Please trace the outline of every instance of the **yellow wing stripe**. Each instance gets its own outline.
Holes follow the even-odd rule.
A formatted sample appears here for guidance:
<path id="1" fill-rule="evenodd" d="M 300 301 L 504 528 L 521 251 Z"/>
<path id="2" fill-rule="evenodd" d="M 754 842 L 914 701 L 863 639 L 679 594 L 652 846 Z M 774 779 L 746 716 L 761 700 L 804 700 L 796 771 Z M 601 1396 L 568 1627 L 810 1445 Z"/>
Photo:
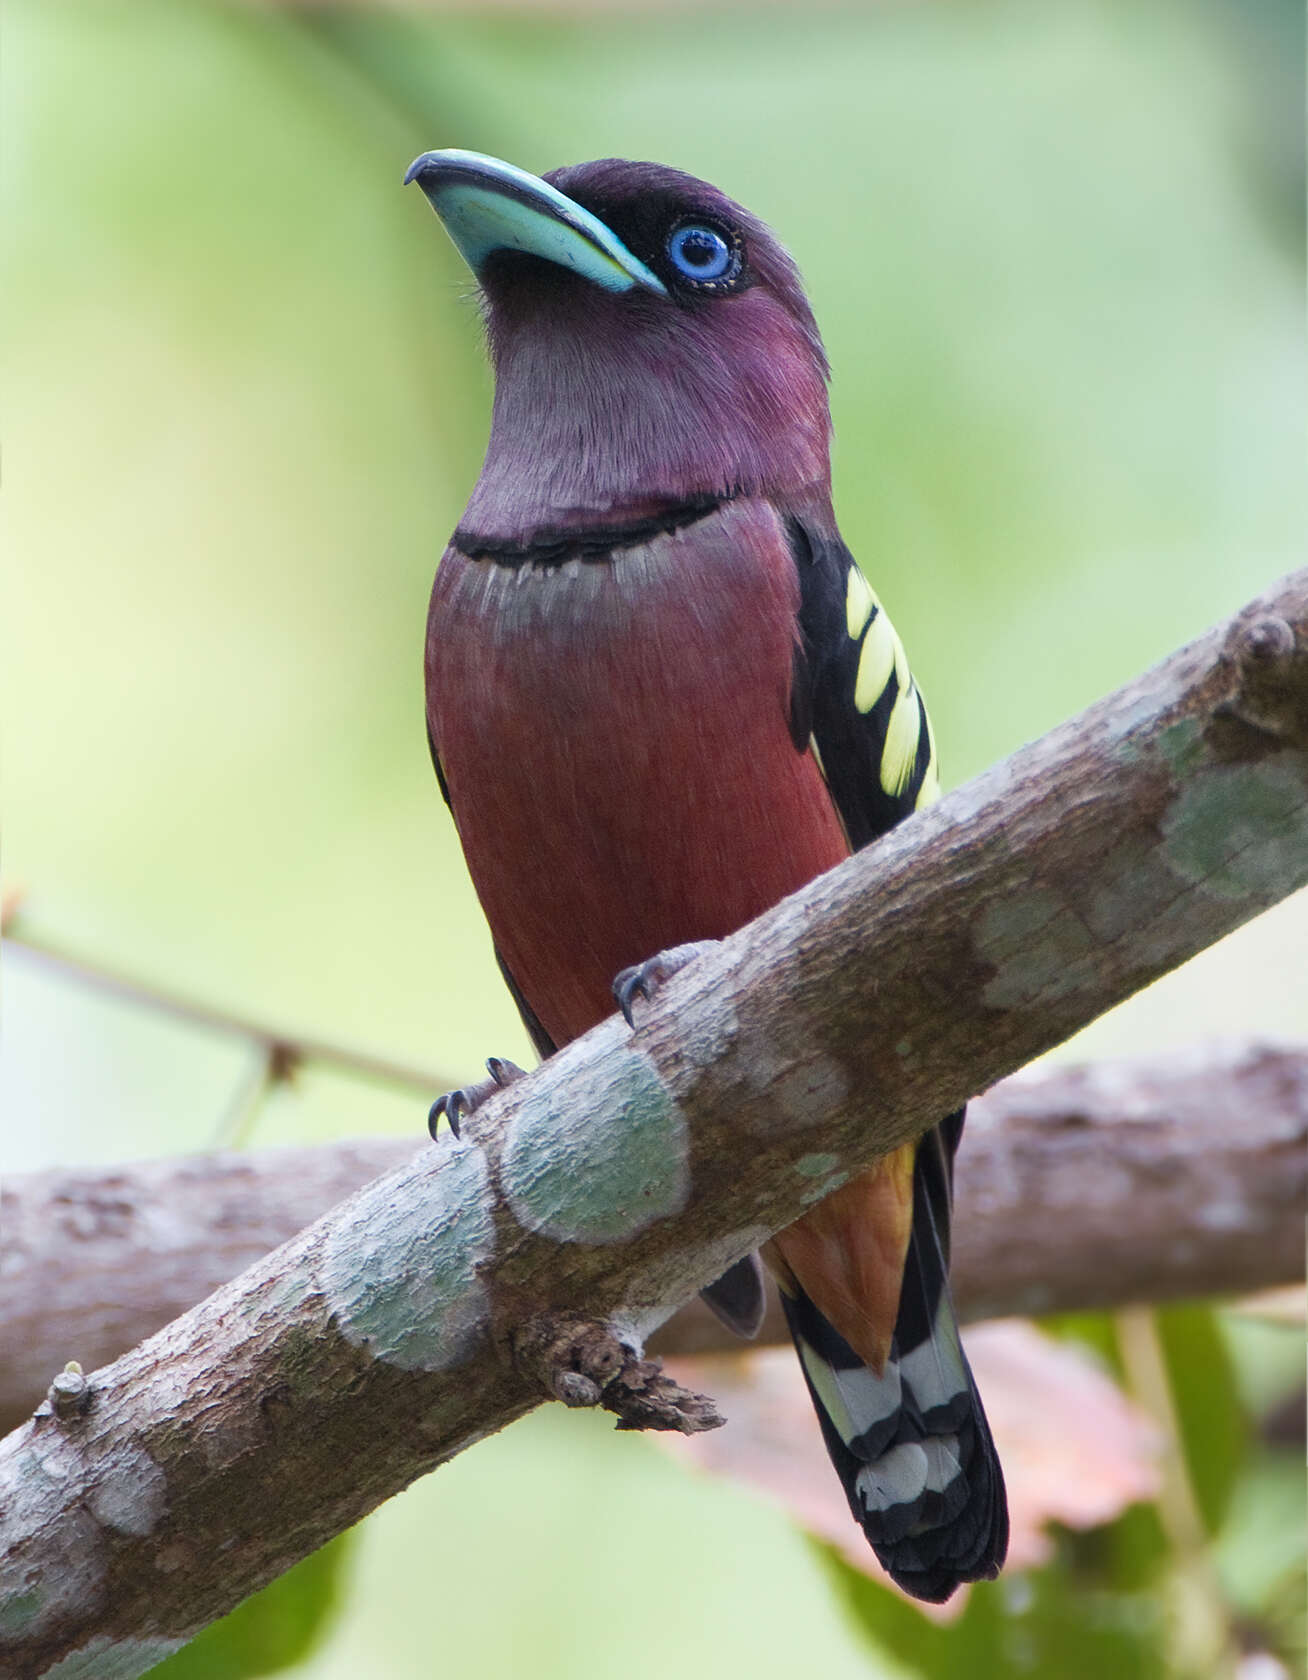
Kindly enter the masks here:
<path id="1" fill-rule="evenodd" d="M 867 627 L 860 656 L 855 685 L 854 702 L 856 709 L 863 714 L 870 712 L 885 690 L 891 674 L 905 660 L 899 639 L 884 611 L 876 611 Z"/>
<path id="2" fill-rule="evenodd" d="M 847 580 L 846 613 L 847 632 L 851 640 L 858 640 L 873 612 L 879 605 L 876 595 L 857 566 L 851 565 Z"/>
<path id="3" fill-rule="evenodd" d="M 880 777 L 882 788 L 889 796 L 900 796 L 905 792 L 912 778 L 917 756 L 921 722 L 921 709 L 916 690 L 911 682 L 900 691 L 890 713 L 880 764 Z"/>
<path id="4" fill-rule="evenodd" d="M 906 653 L 903 645 L 897 633 L 892 631 L 895 650 L 895 663 L 894 667 L 896 675 L 898 692 L 902 695 L 906 693 L 911 684 L 911 677 Z"/>
<path id="5" fill-rule="evenodd" d="M 896 681 L 895 698 L 887 722 L 879 769 L 880 786 L 887 795 L 898 798 L 913 790 L 915 808 L 924 808 L 940 797 L 939 773 L 932 728 L 911 676 L 905 649 L 881 603 L 857 566 L 850 566 L 846 586 L 846 624 L 850 639 L 862 641 L 856 675 L 853 702 L 859 714 L 869 714 L 886 693 L 893 672 Z M 912 790 L 924 721 L 930 751 L 919 788 Z"/>

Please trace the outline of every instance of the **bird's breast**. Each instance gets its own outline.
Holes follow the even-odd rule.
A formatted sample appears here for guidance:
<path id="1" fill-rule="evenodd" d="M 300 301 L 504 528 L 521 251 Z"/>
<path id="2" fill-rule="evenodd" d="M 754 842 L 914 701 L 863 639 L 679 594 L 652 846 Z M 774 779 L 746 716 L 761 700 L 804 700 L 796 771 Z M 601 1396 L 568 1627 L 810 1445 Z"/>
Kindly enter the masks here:
<path id="1" fill-rule="evenodd" d="M 788 721 L 800 589 L 781 520 L 767 502 L 743 500 L 604 560 L 576 559 L 546 567 L 471 559 L 451 548 L 440 566 L 433 592 L 427 646 L 428 717 L 467 862 L 503 961 L 554 1043 L 564 1043 L 613 1010 L 609 985 L 616 971 L 677 943 L 724 936 L 847 854 L 847 843 L 813 756 L 794 747 Z"/>

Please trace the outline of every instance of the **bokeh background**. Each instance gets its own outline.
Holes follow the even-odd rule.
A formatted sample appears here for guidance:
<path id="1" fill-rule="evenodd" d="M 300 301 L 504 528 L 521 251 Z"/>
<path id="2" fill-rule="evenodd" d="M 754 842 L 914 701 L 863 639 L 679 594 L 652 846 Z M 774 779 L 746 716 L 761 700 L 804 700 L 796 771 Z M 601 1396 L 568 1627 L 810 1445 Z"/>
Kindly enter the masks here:
<path id="1" fill-rule="evenodd" d="M 537 169 L 605 154 L 658 158 L 714 180 L 774 224 L 801 262 L 835 368 L 836 498 L 845 536 L 894 614 L 932 707 L 948 784 L 967 778 L 1195 635 L 1301 560 L 1303 335 L 1302 10 L 1288 0 L 1089 0 L 750 7 L 316 7 L 136 0 L 8 0 L 4 78 L 9 275 L 4 640 L 6 885 L 19 901 L 4 972 L 3 1145 L 7 1170 L 422 1128 L 422 1096 L 309 1066 L 266 1092 L 253 1047 L 120 998 L 39 956 L 50 952 L 432 1072 L 432 1092 L 472 1074 L 488 1051 L 529 1059 L 430 773 L 421 717 L 421 637 L 432 570 L 480 465 L 491 389 L 466 273 L 404 168 L 421 149 L 457 144 Z M 1148 1504 L 1090 1535 L 1058 1535 L 1052 1565 L 977 1593 L 953 1631 L 935 1629 L 806 1538 L 780 1509 L 586 1417 L 542 1412 L 417 1486 L 174 1662 L 176 1676 L 519 1675 L 946 1675 L 1183 1673 L 1185 1603 L 1212 1603 L 1249 1680 L 1293 1672 L 1302 1658 L 1303 1472 L 1263 1425 L 1301 1379 L 1301 1335 L 1238 1312 L 1188 1308 L 1158 1318 L 1203 1529 L 1187 1550 Z M 1308 1037 L 1308 905 L 1302 894 L 1098 1023 L 1059 1054 L 1095 1058 L 1225 1036 Z M 1112 1320 L 1054 1325 L 1121 1369 Z"/>

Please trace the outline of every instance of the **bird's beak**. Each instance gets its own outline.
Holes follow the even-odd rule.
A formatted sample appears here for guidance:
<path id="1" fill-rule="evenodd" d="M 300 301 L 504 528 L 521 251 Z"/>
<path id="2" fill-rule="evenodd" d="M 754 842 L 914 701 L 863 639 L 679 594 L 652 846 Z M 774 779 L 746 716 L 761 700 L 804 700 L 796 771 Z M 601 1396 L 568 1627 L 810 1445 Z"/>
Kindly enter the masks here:
<path id="1" fill-rule="evenodd" d="M 541 179 L 500 160 L 467 151 L 443 150 L 424 153 L 409 167 L 404 182 L 417 181 L 472 271 L 480 277 L 484 263 L 496 251 L 510 250 L 529 253 L 568 268 L 609 292 L 624 292 L 638 287 L 665 297 L 668 289 L 599 218 Z"/>

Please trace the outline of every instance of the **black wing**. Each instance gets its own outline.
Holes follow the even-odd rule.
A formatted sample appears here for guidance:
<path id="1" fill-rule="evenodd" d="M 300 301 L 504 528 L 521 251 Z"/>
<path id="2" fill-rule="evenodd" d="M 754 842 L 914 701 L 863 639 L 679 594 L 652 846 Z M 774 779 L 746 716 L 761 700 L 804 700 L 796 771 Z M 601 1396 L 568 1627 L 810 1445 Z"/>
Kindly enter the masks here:
<path id="1" fill-rule="evenodd" d="M 790 722 L 797 748 L 814 750 L 853 849 L 861 849 L 915 810 L 938 797 L 939 781 L 932 731 L 897 632 L 842 541 L 816 534 L 796 519 L 789 520 L 789 536 L 801 586 L 800 645 L 796 655 Z"/>

